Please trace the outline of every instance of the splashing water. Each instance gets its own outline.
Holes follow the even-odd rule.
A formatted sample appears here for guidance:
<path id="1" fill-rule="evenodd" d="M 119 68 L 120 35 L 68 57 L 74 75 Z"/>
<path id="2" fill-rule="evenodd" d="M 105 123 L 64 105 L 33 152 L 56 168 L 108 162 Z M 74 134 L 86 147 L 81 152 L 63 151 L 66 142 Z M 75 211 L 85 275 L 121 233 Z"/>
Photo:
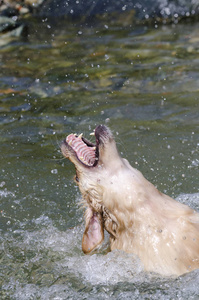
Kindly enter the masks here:
<path id="1" fill-rule="evenodd" d="M 21 222 L 16 230 L 11 230 L 4 233 L 1 238 L 1 271 L 0 271 L 2 286 L 1 297 L 11 297 L 22 300 L 29 299 L 83 299 L 87 298 L 92 299 L 169 299 L 173 298 L 178 299 L 195 299 L 199 294 L 199 269 L 178 278 L 165 278 L 158 275 L 144 272 L 143 267 L 139 259 L 132 254 L 127 254 L 120 251 L 116 251 L 105 253 L 108 242 L 108 235 L 106 235 L 104 244 L 98 252 L 92 255 L 83 255 L 81 248 L 81 241 L 84 228 L 83 224 L 62 231 L 53 225 L 53 221 L 45 215 L 41 215 L 40 217 L 32 220 L 31 226 L 26 222 Z M 185 202 L 193 207 L 198 206 L 199 194 L 182 194 L 177 199 L 178 201 Z"/>

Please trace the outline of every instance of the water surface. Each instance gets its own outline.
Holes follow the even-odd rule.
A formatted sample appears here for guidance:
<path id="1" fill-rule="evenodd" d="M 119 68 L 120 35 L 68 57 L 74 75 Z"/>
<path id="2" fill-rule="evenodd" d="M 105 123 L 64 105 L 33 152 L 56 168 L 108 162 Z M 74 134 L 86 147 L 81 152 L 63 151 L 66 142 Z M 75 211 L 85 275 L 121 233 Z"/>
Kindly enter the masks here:
<path id="1" fill-rule="evenodd" d="M 1 213 L 0 222 L 1 238 L 0 294 L 2 299 L 107 299 L 194 299 L 199 296 L 199 274 L 198 270 L 177 279 L 163 278 L 155 274 L 145 274 L 138 258 L 116 251 L 105 255 L 108 242 L 108 235 L 101 250 L 92 256 L 84 256 L 81 250 L 81 239 L 83 231 L 83 212 L 80 206 L 80 193 L 73 182 L 74 168 L 70 162 L 62 158 L 59 148 L 60 142 L 71 132 L 83 132 L 86 137 L 100 123 L 107 124 L 113 130 L 121 156 L 126 158 L 162 191 L 199 211 L 198 174 L 199 158 L 198 154 L 199 146 L 199 31 L 197 23 L 191 23 L 150 27 L 145 25 L 124 27 L 105 21 L 95 26 L 85 26 L 63 22 L 53 23 L 46 20 L 28 20 L 30 27 L 28 40 L 11 39 L 0 47 L 0 140 L 1 166 L 0 189 Z"/>

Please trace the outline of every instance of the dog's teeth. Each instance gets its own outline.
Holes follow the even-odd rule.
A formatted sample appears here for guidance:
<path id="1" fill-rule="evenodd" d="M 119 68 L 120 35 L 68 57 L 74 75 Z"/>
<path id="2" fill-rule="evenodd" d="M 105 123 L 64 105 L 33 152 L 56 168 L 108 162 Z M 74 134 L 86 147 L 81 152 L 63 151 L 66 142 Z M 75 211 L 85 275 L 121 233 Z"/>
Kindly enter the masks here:
<path id="1" fill-rule="evenodd" d="M 83 135 L 83 133 L 79 134 L 78 138 L 81 139 Z"/>
<path id="2" fill-rule="evenodd" d="M 73 140 L 70 140 L 69 139 L 68 143 L 71 147 L 72 141 Z"/>
<path id="3" fill-rule="evenodd" d="M 83 156 L 80 156 L 79 158 L 84 164 L 88 165 L 87 161 L 85 160 Z"/>
<path id="4" fill-rule="evenodd" d="M 83 156 L 80 156 L 79 158 L 82 162 L 86 163 L 86 162 Z"/>
<path id="5" fill-rule="evenodd" d="M 96 134 L 93 132 L 91 132 L 90 135 L 93 136 Z"/>
<path id="6" fill-rule="evenodd" d="M 94 150 L 96 150 L 96 146 L 95 146 L 91 148 Z"/>

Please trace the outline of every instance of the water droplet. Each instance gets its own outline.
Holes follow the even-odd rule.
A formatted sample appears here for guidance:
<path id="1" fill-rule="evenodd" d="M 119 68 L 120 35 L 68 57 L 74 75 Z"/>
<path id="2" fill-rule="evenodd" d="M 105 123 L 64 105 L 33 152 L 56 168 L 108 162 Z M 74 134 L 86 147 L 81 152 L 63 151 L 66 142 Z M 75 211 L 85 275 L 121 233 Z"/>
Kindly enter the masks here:
<path id="1" fill-rule="evenodd" d="M 58 170 L 56 169 L 52 169 L 51 172 L 53 174 L 58 174 Z"/>

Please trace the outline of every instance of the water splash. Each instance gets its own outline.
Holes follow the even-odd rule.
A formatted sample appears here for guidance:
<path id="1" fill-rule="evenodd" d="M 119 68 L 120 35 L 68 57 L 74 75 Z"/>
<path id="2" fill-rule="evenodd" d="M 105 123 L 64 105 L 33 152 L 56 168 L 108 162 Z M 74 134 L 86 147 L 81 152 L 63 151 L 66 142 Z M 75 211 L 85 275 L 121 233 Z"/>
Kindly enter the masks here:
<path id="1" fill-rule="evenodd" d="M 32 219 L 31 227 L 28 221 L 21 222 L 19 229 L 7 231 L 1 238 L 1 245 L 0 249 L 2 258 L 1 262 L 3 266 L 0 271 L 2 287 L 0 294 L 3 297 L 11 297 L 22 300 L 31 299 L 100 299 L 159 299 L 164 300 L 173 298 L 178 299 L 195 299 L 199 294 L 199 269 L 178 278 L 165 278 L 159 275 L 144 272 L 143 267 L 139 259 L 132 254 L 128 254 L 120 251 L 107 252 L 108 235 L 106 235 L 104 244 L 98 252 L 92 255 L 84 255 L 81 249 L 81 241 L 84 228 L 83 224 L 63 231 L 59 230 L 54 224 L 52 219 L 42 214 L 39 218 Z M 199 198 L 199 193 L 195 194 L 183 194 L 178 197 L 178 201 L 191 205 L 192 207 L 197 206 Z"/>

